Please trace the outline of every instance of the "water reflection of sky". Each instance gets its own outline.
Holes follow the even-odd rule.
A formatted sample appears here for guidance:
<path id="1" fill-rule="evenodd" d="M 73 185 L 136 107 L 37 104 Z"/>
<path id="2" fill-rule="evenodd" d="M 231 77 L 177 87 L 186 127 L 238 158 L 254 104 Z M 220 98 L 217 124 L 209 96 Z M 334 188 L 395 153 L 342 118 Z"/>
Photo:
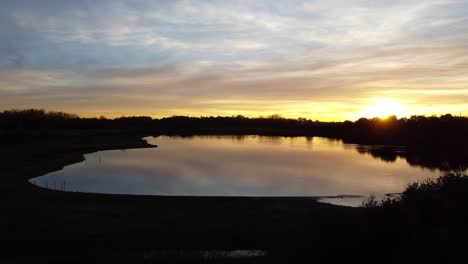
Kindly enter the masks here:
<path id="1" fill-rule="evenodd" d="M 245 136 L 199 136 L 186 138 L 161 136 L 156 138 L 151 137 L 147 139 L 150 144 L 158 144 L 158 148 L 103 151 L 86 155 L 86 161 L 68 166 L 64 169 L 32 180 L 35 184 L 45 187 L 85 192 L 131 194 L 160 195 L 244 196 L 317 196 L 358 195 L 367 196 L 373 193 L 377 195 L 401 192 L 408 183 L 439 175 L 438 170 L 431 170 L 411 166 L 399 155 L 391 163 L 362 151 L 356 151 L 358 146 L 344 144 L 340 141 L 321 138 Z M 356 205 L 361 202 L 359 198 L 327 199 L 327 202 Z"/>

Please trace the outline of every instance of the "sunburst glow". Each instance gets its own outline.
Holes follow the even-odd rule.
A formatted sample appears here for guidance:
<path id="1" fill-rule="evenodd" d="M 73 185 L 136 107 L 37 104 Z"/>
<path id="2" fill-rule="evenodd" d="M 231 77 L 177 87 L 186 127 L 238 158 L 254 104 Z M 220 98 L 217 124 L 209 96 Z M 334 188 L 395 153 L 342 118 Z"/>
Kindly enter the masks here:
<path id="1" fill-rule="evenodd" d="M 233 0 L 216 1 L 208 0 L 124 0 L 102 1 L 24 0 L 20 1 L 0 0 L 0 110 L 36 108 L 69 112 L 85 117 L 105 116 L 110 118 L 139 115 L 161 118 L 175 115 L 192 116 L 222 116 L 243 115 L 249 117 L 280 115 L 286 118 L 304 118 L 323 121 L 355 120 L 364 117 L 396 115 L 400 117 L 419 115 L 468 115 L 468 11 L 468 0 L 344 1 L 286 0 L 282 1 L 256 0 L 245 1 Z"/>
<path id="2" fill-rule="evenodd" d="M 398 101 L 393 99 L 383 98 L 373 98 L 368 105 L 364 106 L 363 112 L 357 114 L 362 117 L 371 118 L 376 117 L 385 118 L 389 116 L 394 115 L 398 117 L 402 117 L 407 115 L 406 107 Z"/>

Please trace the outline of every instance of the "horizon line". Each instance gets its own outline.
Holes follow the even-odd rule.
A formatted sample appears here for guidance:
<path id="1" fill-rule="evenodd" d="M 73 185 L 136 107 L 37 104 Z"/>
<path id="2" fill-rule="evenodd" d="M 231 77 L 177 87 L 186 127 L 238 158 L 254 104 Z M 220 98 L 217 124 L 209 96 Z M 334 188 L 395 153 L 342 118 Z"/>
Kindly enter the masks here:
<path id="1" fill-rule="evenodd" d="M 200 115 L 198 116 L 179 114 L 157 117 L 153 115 L 124 115 L 109 117 L 104 115 L 94 116 L 85 116 L 65 111 L 57 110 L 47 110 L 43 108 L 26 108 L 24 109 L 2 109 L 0 113 L 11 112 L 41 111 L 46 114 L 59 113 L 77 117 L 81 119 L 100 119 L 115 120 L 121 118 L 142 118 L 140 117 L 150 118 L 153 120 L 159 120 L 167 118 L 181 117 L 190 118 L 234 118 L 257 119 L 269 119 L 302 120 L 317 122 L 327 122 L 331 123 L 336 122 L 355 122 L 361 119 L 365 119 L 370 120 L 374 119 L 385 120 L 394 117 L 398 120 L 405 119 L 409 119 L 412 117 L 436 117 L 438 118 L 449 115 L 456 118 L 468 118 L 461 111 L 457 116 L 451 113 L 439 114 L 419 114 L 399 116 L 393 114 L 385 116 L 364 117 L 364 116 L 357 118 L 354 120 L 347 119 L 326 121 L 318 119 L 314 119 L 305 117 L 286 117 L 279 114 L 262 115 L 254 116 L 238 114 L 236 115 Z"/>

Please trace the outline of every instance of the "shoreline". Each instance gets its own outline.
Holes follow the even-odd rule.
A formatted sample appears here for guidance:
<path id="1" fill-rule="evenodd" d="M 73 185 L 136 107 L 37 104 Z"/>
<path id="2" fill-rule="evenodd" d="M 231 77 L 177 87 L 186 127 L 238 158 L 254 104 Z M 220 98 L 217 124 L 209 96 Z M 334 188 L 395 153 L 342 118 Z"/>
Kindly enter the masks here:
<path id="1" fill-rule="evenodd" d="M 112 133 L 80 136 L 67 135 L 27 143 L 6 146 L 1 152 L 4 185 L 0 186 L 3 213 L 7 216 L 0 220 L 0 224 L 4 229 L 2 233 L 8 244 L 0 257 L 0 261 L 17 261 L 25 256 L 20 252 L 28 252 L 25 263 L 37 260 L 47 262 L 56 259 L 66 262 L 81 259 L 93 260 L 102 256 L 117 255 L 111 259 L 117 263 L 123 263 L 139 258 L 145 250 L 215 250 L 257 249 L 271 252 L 283 252 L 283 242 L 296 240 L 295 244 L 307 238 L 311 232 L 320 237 L 326 237 L 326 230 L 337 227 L 346 234 L 353 234 L 364 228 L 361 223 L 363 210 L 359 208 L 350 208 L 321 203 L 315 199 L 300 197 L 184 197 L 94 194 L 56 191 L 42 188 L 29 183 L 29 179 L 83 160 L 84 154 L 105 150 L 154 147 L 142 139 L 147 133 L 124 134 Z M 344 226 L 338 219 L 350 219 Z M 56 253 L 44 255 L 52 247 Z M 78 253 L 72 249 L 76 246 L 81 249 Z"/>
<path id="2" fill-rule="evenodd" d="M 39 187 L 29 183 L 30 179 L 84 160 L 84 155 L 95 151 L 154 147 L 142 139 L 151 134 L 147 132 L 131 133 L 119 131 L 73 132 L 65 131 L 59 136 L 32 140 L 19 144 L 7 144 L 0 152 L 3 185 L 0 186 L 0 195 L 4 217 L 0 219 L 0 225 L 3 237 L 8 242 L 0 254 L 0 262 L 13 263 L 70 263 L 129 263 L 140 262 L 149 263 L 158 262 L 157 255 L 144 260 L 145 252 L 176 252 L 250 250 L 260 250 L 266 252 L 260 263 L 282 263 L 299 260 L 304 256 L 320 259 L 336 259 L 341 262 L 370 256 L 361 249 L 372 249 L 377 247 L 374 241 L 390 235 L 382 225 L 389 220 L 377 217 L 367 208 L 353 208 L 322 203 L 313 198 L 295 197 L 225 197 L 156 196 L 101 194 L 56 191 Z"/>
<path id="3" fill-rule="evenodd" d="M 355 198 L 364 197 L 359 195 L 352 195 L 344 194 L 320 196 L 243 196 L 239 195 L 225 196 L 177 195 L 149 195 L 129 194 L 107 193 L 100 193 L 73 191 L 65 191 L 43 187 L 30 182 L 35 178 L 43 176 L 53 172 L 59 171 L 64 169 L 64 167 L 85 161 L 84 156 L 90 154 L 102 151 L 108 151 L 147 148 L 155 148 L 159 146 L 150 144 L 144 139 L 147 137 L 170 136 L 172 135 L 161 135 L 153 136 L 145 134 L 143 135 L 135 135 L 133 139 L 131 139 L 124 137 L 124 141 L 113 145 L 106 143 L 90 147 L 86 146 L 78 151 L 74 151 L 69 153 L 62 153 L 65 155 L 58 159 L 52 159 L 43 163 L 39 169 L 43 174 L 37 174 L 40 172 L 28 172 L 26 177 L 28 177 L 25 183 L 41 190 L 42 191 L 47 191 L 65 193 L 70 193 L 99 196 L 100 195 L 107 196 L 130 197 L 153 197 L 157 198 L 196 199 L 224 199 L 270 199 L 275 200 L 279 199 L 292 200 L 299 200 L 301 199 L 317 201 L 321 199 L 332 199 Z M 244 135 L 247 136 L 266 136 L 264 135 Z M 210 136 L 208 135 L 193 135 L 196 136 Z M 292 136 L 294 137 L 302 137 L 300 136 Z M 18 174 L 21 175 L 22 171 Z"/>

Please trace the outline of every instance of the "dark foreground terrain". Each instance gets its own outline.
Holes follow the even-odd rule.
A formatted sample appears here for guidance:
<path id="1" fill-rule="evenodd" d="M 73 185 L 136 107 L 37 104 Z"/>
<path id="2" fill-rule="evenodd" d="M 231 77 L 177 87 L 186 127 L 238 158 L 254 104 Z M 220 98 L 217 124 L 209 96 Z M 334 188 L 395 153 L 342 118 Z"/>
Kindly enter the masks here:
<path id="1" fill-rule="evenodd" d="M 103 150 L 153 147 L 140 138 L 152 134 L 142 129 L 97 128 L 51 129 L 44 123 L 37 123 L 39 128 L 25 130 L 25 118 L 17 126 L 3 130 L 0 140 L 1 177 L 0 192 L 1 215 L 0 220 L 0 232 L 3 243 L 0 249 L 0 263 L 355 263 L 465 263 L 468 256 L 468 213 L 468 183 L 466 175 L 449 172 L 442 181 L 410 186 L 399 201 L 380 204 L 370 201 L 365 208 L 349 208 L 319 203 L 312 198 L 180 197 L 107 195 L 52 191 L 34 186 L 27 180 L 83 160 L 83 154 Z M 451 141 L 461 146 L 455 154 L 447 155 L 434 150 L 438 159 L 426 156 L 430 151 L 407 153 L 416 166 L 451 167 L 450 159 L 462 171 L 466 171 L 466 138 L 460 137 Z M 237 250 L 256 250 L 254 256 L 239 258 L 226 257 Z M 385 160 L 395 159 L 384 153 L 370 153 Z M 67 118 L 55 122 L 69 122 Z M 432 134 L 438 138 L 443 134 Z"/>
<path id="2" fill-rule="evenodd" d="M 416 206 L 389 204 L 378 206 L 370 204 L 369 208 L 348 208 L 318 203 L 310 198 L 172 197 L 107 195 L 59 192 L 39 188 L 28 183 L 28 179 L 60 168 L 65 165 L 81 161 L 84 154 L 98 150 L 149 147 L 138 134 L 126 135 L 116 131 L 93 133 L 68 133 L 52 135 L 41 139 L 26 140 L 21 144 L 4 144 L 1 153 L 2 165 L 2 214 L 1 223 L 3 244 L 0 259 L 2 263 L 174 263 L 182 262 L 194 263 L 301 263 L 315 260 L 321 262 L 377 262 L 384 263 L 420 261 L 438 263 L 465 259 L 467 246 L 465 222 L 466 202 L 466 189 L 456 190 L 456 199 L 452 197 L 451 204 L 439 204 L 436 211 L 427 195 Z M 262 254 L 253 257 L 236 259 L 217 256 L 233 250 L 261 250 Z"/>
<path id="3" fill-rule="evenodd" d="M 2 239 L 8 242 L 3 245 L 1 256 L 2 263 L 101 263 L 105 262 L 122 263 L 159 263 L 166 260 L 170 263 L 181 261 L 219 262 L 240 261 L 271 262 L 294 258 L 301 259 L 305 254 L 321 259 L 341 258 L 345 255 L 336 255 L 337 250 L 346 255 L 370 254 L 361 250 L 364 245 L 356 242 L 361 237 L 369 237 L 370 226 L 363 221 L 363 209 L 354 209 L 322 204 L 310 198 L 173 197 L 108 195 L 59 192 L 40 188 L 28 183 L 28 179 L 59 169 L 65 165 L 83 160 L 83 154 L 99 150 L 150 147 L 138 134 L 126 136 L 117 131 L 81 134 L 68 131 L 65 135 L 59 133 L 39 139 L 26 140 L 20 144 L 4 144 L 1 151 L 2 166 L 2 211 L 1 226 Z M 265 256 L 235 260 L 218 257 L 202 258 L 197 252 L 220 252 L 232 250 L 261 250 Z"/>

